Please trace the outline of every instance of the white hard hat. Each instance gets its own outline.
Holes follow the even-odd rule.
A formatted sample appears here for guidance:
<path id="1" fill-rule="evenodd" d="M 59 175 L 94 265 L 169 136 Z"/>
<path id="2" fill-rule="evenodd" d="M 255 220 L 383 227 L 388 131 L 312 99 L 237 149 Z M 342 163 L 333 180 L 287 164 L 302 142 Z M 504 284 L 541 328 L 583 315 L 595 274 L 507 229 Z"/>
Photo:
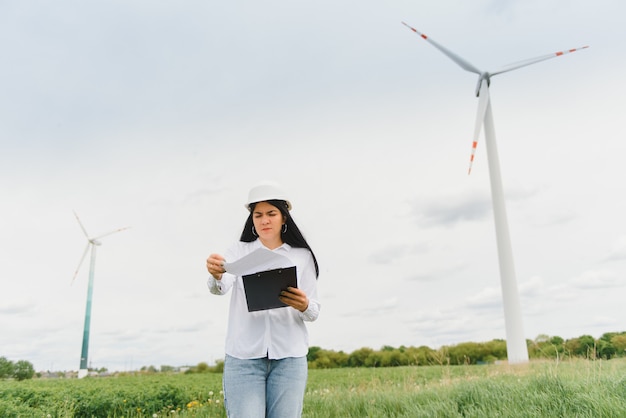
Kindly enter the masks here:
<path id="1" fill-rule="evenodd" d="M 286 202 L 288 210 L 291 210 L 292 206 L 285 193 L 277 183 L 273 182 L 264 182 L 255 186 L 249 191 L 248 200 L 245 206 L 250 211 L 250 204 L 270 200 L 282 200 Z"/>

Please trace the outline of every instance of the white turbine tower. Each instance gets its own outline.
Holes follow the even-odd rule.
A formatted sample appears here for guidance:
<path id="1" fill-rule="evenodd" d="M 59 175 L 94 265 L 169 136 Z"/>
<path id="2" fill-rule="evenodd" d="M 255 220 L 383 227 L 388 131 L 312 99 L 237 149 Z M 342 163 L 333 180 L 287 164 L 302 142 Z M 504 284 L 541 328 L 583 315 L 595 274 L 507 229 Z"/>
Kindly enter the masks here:
<path id="1" fill-rule="evenodd" d="M 91 310 L 93 287 L 96 252 L 96 247 L 101 245 L 100 239 L 111 234 L 122 231 L 129 228 L 129 227 L 120 228 L 93 238 L 90 237 L 75 211 L 74 214 L 81 228 L 87 239 L 87 243 L 84 251 L 73 277 L 72 282 L 73 283 L 86 256 L 91 246 L 91 253 L 88 288 L 84 324 L 84 328 L 79 372 L 78 377 L 80 378 L 85 377 L 88 373 L 88 354 L 90 330 Z"/>
<path id="2" fill-rule="evenodd" d="M 528 351 L 523 331 L 521 309 L 514 268 L 513 257 L 504 198 L 492 111 L 489 95 L 489 88 L 491 77 L 542 61 L 586 48 L 587 46 L 580 48 L 549 54 L 508 65 L 497 71 L 489 72 L 480 70 L 468 62 L 410 26 L 402 22 L 406 26 L 440 51 L 460 66 L 464 70 L 478 74 L 478 83 L 476 89 L 476 94 L 479 99 L 468 174 L 471 173 L 477 142 L 483 123 L 485 127 L 485 139 L 490 177 L 492 200 L 494 215 L 505 320 L 507 351 L 508 362 L 512 364 L 528 362 Z"/>

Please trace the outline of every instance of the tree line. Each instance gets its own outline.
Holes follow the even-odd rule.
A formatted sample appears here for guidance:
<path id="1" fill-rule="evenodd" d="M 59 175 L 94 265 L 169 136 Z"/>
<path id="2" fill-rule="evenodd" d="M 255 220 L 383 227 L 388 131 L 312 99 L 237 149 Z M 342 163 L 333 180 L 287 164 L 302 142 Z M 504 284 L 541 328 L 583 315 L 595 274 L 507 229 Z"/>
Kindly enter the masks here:
<path id="1" fill-rule="evenodd" d="M 350 353 L 324 349 L 317 346 L 310 347 L 307 356 L 309 367 L 315 369 L 351 367 L 387 367 L 437 365 L 465 365 L 490 364 L 507 360 L 506 341 L 501 339 L 495 339 L 487 342 L 466 342 L 454 345 L 445 346 L 435 349 L 425 346 L 413 347 L 399 346 L 401 347 L 384 346 L 379 350 L 364 347 Z M 596 339 L 588 334 L 566 340 L 558 336 L 540 335 L 533 340 L 526 340 L 530 359 L 566 359 L 570 358 L 603 359 L 607 360 L 618 357 L 626 357 L 626 332 L 609 332 Z M 21 380 L 30 379 L 35 376 L 35 370 L 30 362 L 23 360 L 12 362 L 0 356 L 0 379 L 12 379 Z M 203 362 L 194 367 L 186 368 L 185 373 L 223 373 L 223 361 L 219 360 L 214 367 Z M 140 373 L 160 373 L 174 372 L 179 369 L 171 366 L 161 366 L 160 370 L 152 366 L 141 368 Z"/>
<path id="2" fill-rule="evenodd" d="M 436 350 L 426 346 L 412 347 L 401 346 L 396 348 L 389 346 L 384 346 L 379 350 L 374 350 L 370 348 L 360 348 L 348 354 L 342 351 L 326 350 L 316 346 L 310 347 L 307 357 L 310 368 L 373 367 L 417 366 L 422 365 L 459 365 L 488 364 L 507 360 L 506 341 L 501 339 L 495 339 L 488 342 L 468 342 L 442 347 Z M 586 335 L 566 340 L 558 336 L 539 335 L 535 340 L 526 340 L 530 359 L 564 359 L 569 358 L 608 359 L 619 357 L 626 357 L 626 332 L 611 332 L 603 334 L 600 338 L 596 339 L 590 335 Z"/>
<path id="3" fill-rule="evenodd" d="M 22 380 L 31 379 L 35 374 L 35 372 L 33 364 L 29 362 L 24 360 L 20 360 L 16 362 L 12 362 L 5 357 L 0 357 L 0 379 L 6 379 L 13 378 L 11 379 Z"/>

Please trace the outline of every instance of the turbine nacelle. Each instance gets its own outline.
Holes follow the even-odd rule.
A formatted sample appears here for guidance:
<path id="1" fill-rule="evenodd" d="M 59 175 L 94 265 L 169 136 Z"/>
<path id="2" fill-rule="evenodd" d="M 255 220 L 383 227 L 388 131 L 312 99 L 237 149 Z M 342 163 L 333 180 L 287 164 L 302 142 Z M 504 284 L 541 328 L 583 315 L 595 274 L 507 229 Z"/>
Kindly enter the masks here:
<path id="1" fill-rule="evenodd" d="M 490 85 L 490 80 L 491 74 L 487 72 L 482 72 L 479 76 L 475 92 L 476 97 L 479 97 L 480 95 L 481 86 L 484 80 L 487 84 L 487 87 L 491 86 Z"/>

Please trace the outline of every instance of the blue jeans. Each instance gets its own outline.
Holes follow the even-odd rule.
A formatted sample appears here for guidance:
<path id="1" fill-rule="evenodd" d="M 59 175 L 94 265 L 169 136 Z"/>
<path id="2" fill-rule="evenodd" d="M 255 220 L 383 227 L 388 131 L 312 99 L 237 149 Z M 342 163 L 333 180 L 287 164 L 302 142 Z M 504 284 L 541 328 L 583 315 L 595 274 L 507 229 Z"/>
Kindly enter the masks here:
<path id="1" fill-rule="evenodd" d="M 271 360 L 267 358 L 253 359 L 239 359 L 226 355 L 224 366 L 223 382 L 226 412 L 229 418 L 296 418 L 301 417 L 304 395 L 308 373 L 308 366 L 306 357 L 290 358 Z"/>

